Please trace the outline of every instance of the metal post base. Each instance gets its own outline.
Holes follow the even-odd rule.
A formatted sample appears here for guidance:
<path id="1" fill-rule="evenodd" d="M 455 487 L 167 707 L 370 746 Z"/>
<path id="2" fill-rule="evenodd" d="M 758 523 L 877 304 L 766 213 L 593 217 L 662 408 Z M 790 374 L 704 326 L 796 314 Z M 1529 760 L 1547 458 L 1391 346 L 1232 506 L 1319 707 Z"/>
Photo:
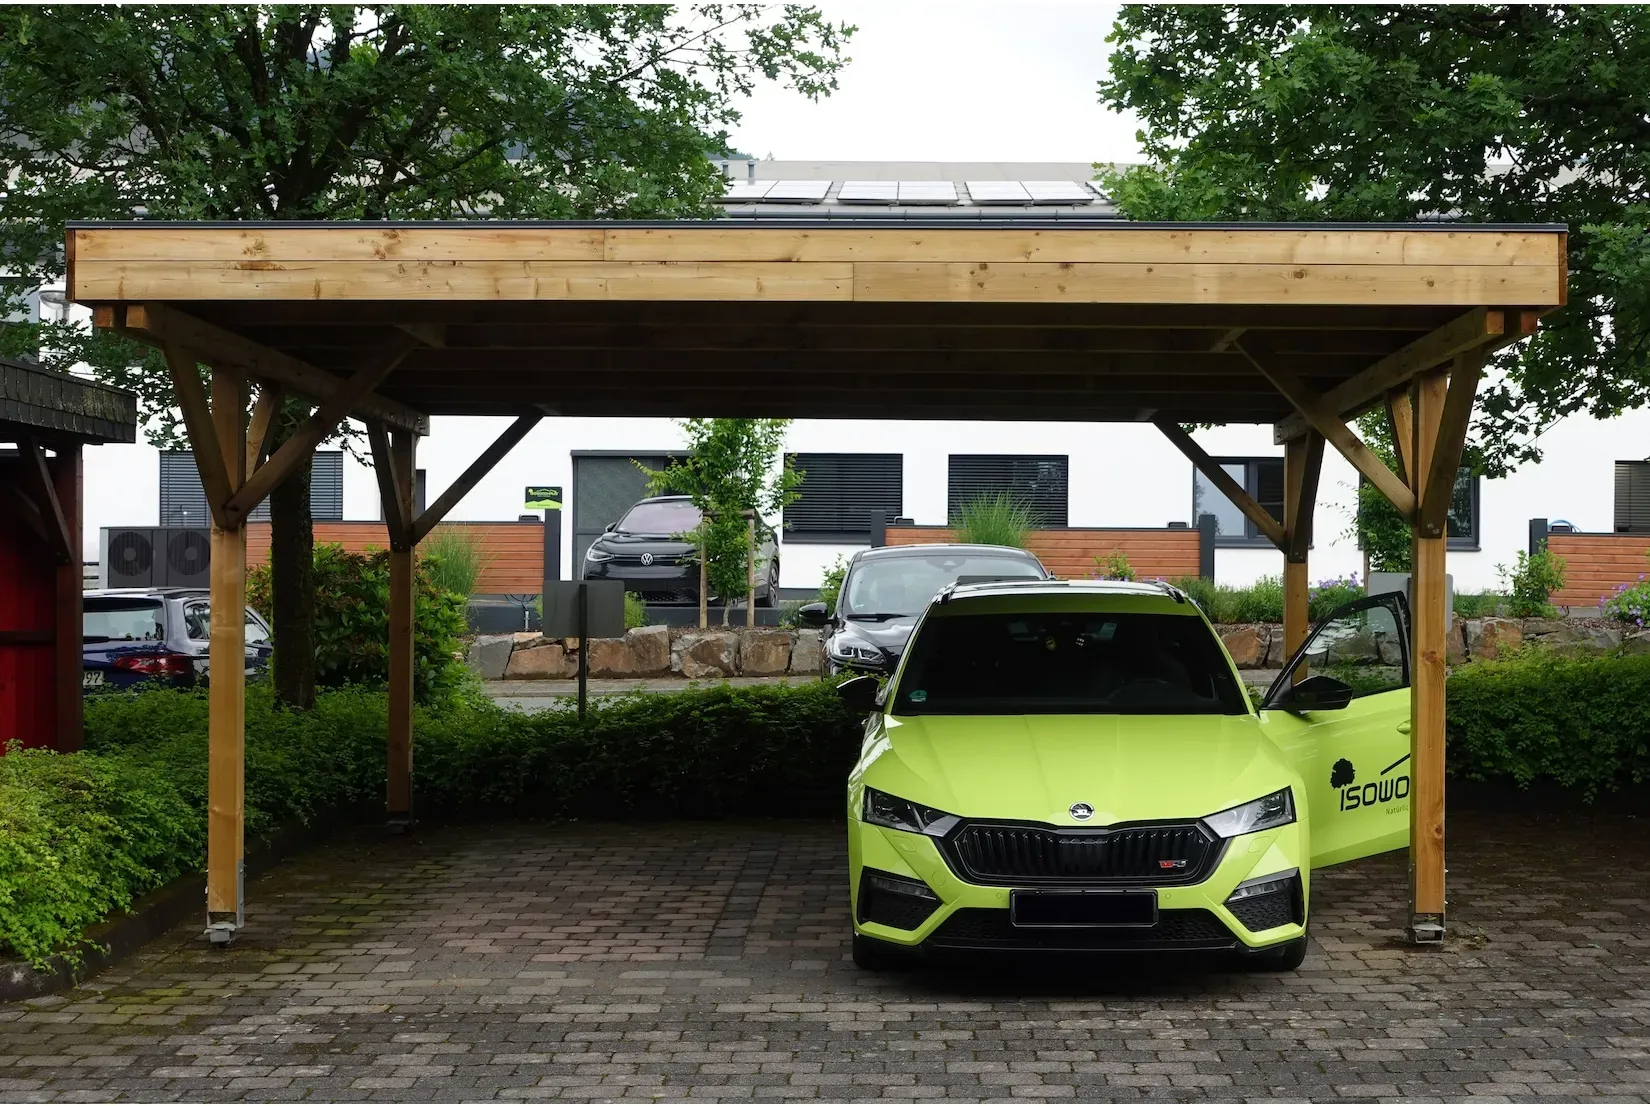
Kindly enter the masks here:
<path id="1" fill-rule="evenodd" d="M 212 946 L 218 948 L 226 948 L 233 940 L 240 927 L 235 922 L 209 922 L 203 934 Z"/>
<path id="2" fill-rule="evenodd" d="M 386 816 L 386 831 L 392 834 L 401 835 L 409 832 L 415 823 L 410 813 L 392 813 Z"/>
<path id="3" fill-rule="evenodd" d="M 1443 942 L 1445 934 L 1445 916 L 1441 913 L 1416 913 L 1411 915 L 1408 931 L 1411 942 L 1415 944 L 1434 944 Z"/>

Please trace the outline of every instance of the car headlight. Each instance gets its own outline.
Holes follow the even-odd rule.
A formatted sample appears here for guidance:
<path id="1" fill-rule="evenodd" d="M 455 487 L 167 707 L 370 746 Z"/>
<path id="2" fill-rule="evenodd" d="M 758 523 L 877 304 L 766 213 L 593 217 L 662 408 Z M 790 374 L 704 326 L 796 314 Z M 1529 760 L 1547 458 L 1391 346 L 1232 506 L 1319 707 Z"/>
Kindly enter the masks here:
<path id="1" fill-rule="evenodd" d="M 839 635 L 830 639 L 827 651 L 833 660 L 840 662 L 880 663 L 883 659 L 883 653 L 875 647 L 845 640 Z"/>
<path id="2" fill-rule="evenodd" d="M 1204 818 L 1205 823 L 1221 838 L 1228 838 L 1289 824 L 1296 821 L 1291 789 L 1285 788 L 1269 795 Z"/>
<path id="3" fill-rule="evenodd" d="M 937 837 L 945 836 L 960 820 L 957 816 L 902 799 L 866 786 L 864 790 L 863 820 L 870 824 Z"/>
<path id="4" fill-rule="evenodd" d="M 595 546 L 592 546 L 587 550 L 586 557 L 587 562 L 596 563 L 600 563 L 612 560 L 614 555 Z"/>

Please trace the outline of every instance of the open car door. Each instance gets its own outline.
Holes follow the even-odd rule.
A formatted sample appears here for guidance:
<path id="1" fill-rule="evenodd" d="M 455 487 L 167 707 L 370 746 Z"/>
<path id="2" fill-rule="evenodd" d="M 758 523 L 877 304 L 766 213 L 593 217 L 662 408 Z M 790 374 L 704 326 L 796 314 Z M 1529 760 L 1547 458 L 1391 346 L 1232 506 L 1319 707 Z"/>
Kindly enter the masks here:
<path id="1" fill-rule="evenodd" d="M 1305 782 L 1312 867 L 1323 867 L 1409 845 L 1410 744 L 1411 710 L 1408 604 L 1402 593 L 1388 593 L 1347 603 L 1321 621 L 1260 702 L 1269 734 L 1296 766 Z"/>

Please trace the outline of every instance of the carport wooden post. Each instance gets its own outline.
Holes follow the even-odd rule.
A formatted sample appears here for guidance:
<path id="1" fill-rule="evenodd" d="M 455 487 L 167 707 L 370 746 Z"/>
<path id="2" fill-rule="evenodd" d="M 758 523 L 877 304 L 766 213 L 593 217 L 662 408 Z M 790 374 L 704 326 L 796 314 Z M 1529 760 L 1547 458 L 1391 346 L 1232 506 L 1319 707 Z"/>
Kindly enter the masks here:
<path id="1" fill-rule="evenodd" d="M 227 942 L 244 923 L 244 799 L 246 536 L 242 517 L 235 516 L 227 527 L 215 518 L 211 533 L 209 654 L 209 695 L 208 865 L 207 884 L 208 938 L 217 943 Z M 211 375 L 211 420 L 229 487 L 237 490 L 244 480 L 246 456 L 245 433 L 246 377 L 236 369 L 214 368 Z M 192 442 L 197 453 L 208 443 Z"/>
<path id="2" fill-rule="evenodd" d="M 1308 565 L 1312 523 L 1325 438 L 1314 431 L 1286 443 L 1284 473 L 1284 516 L 1285 540 L 1282 550 L 1285 556 L 1284 577 L 1284 657 L 1291 657 L 1305 643 L 1310 627 L 1310 599 Z M 1295 672 L 1297 681 L 1306 674 L 1302 667 Z"/>
<path id="3" fill-rule="evenodd" d="M 388 729 L 386 811 L 389 826 L 396 828 L 406 827 L 412 820 L 412 735 L 414 679 L 415 536 L 410 526 L 398 525 L 391 528 L 391 549 L 389 555 L 389 624 Z M 410 431 L 396 430 L 390 436 L 391 474 L 399 521 L 412 519 L 414 507 L 415 437 Z"/>

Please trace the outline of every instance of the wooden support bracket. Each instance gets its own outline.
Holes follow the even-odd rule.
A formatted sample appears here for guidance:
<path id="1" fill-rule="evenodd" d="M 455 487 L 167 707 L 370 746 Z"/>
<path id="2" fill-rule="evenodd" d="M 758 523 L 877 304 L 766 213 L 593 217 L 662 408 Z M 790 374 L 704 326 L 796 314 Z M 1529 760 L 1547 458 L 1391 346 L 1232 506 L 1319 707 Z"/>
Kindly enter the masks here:
<path id="1" fill-rule="evenodd" d="M 1177 422 L 1159 417 L 1153 420 L 1154 424 L 1193 464 L 1207 478 L 1218 488 L 1273 545 L 1283 551 L 1287 548 L 1286 532 L 1283 526 L 1194 441 Z"/>
<path id="2" fill-rule="evenodd" d="M 77 553 L 78 544 L 74 539 L 60 500 L 57 495 L 43 449 L 38 441 L 30 439 L 19 442 L 26 479 L 32 487 L 36 507 L 54 556 L 61 565 L 78 561 Z"/>
<path id="3" fill-rule="evenodd" d="M 1286 509 L 1285 530 L 1288 540 L 1284 550 L 1287 561 L 1302 564 L 1306 562 L 1312 538 L 1313 519 L 1325 442 L 1321 434 L 1312 431 L 1304 439 L 1290 444 L 1286 457 L 1285 471 L 1286 487 Z"/>
<path id="4" fill-rule="evenodd" d="M 279 382 L 265 381 L 260 387 L 258 397 L 254 405 L 247 432 L 247 446 L 246 471 L 248 475 L 254 474 L 267 457 L 273 445 L 274 434 L 278 428 L 285 397 L 285 388 Z"/>
<path id="5" fill-rule="evenodd" d="M 392 548 L 410 547 L 412 523 L 410 516 L 403 514 L 399 489 L 401 485 L 395 454 L 391 448 L 389 434 L 382 424 L 369 420 L 367 427 L 374 468 L 375 478 L 380 494 L 382 509 Z"/>
<path id="6" fill-rule="evenodd" d="M 1439 422 L 1437 436 L 1424 486 L 1419 483 L 1419 472 L 1415 481 L 1419 504 L 1417 527 L 1420 536 L 1430 538 L 1443 536 L 1484 361 L 1484 352 L 1480 349 L 1456 355 Z"/>
<path id="7" fill-rule="evenodd" d="M 195 355 L 180 346 L 169 344 L 163 347 L 174 385 L 174 390 L 187 430 L 209 509 L 218 528 L 229 531 L 236 525 L 228 511 L 228 504 L 236 489 L 231 483 L 205 387 L 200 378 Z"/>
<path id="8" fill-rule="evenodd" d="M 1413 451 L 1413 409 L 1411 399 L 1407 390 L 1397 390 L 1388 394 L 1385 406 L 1388 425 L 1400 467 L 1399 475 L 1413 491 L 1417 490 L 1414 478 Z"/>
<path id="9" fill-rule="evenodd" d="M 490 472 L 502 458 L 532 430 L 543 417 L 538 411 L 522 415 L 495 440 L 434 503 L 418 516 L 411 526 L 411 544 L 416 546 L 476 484 Z"/>

